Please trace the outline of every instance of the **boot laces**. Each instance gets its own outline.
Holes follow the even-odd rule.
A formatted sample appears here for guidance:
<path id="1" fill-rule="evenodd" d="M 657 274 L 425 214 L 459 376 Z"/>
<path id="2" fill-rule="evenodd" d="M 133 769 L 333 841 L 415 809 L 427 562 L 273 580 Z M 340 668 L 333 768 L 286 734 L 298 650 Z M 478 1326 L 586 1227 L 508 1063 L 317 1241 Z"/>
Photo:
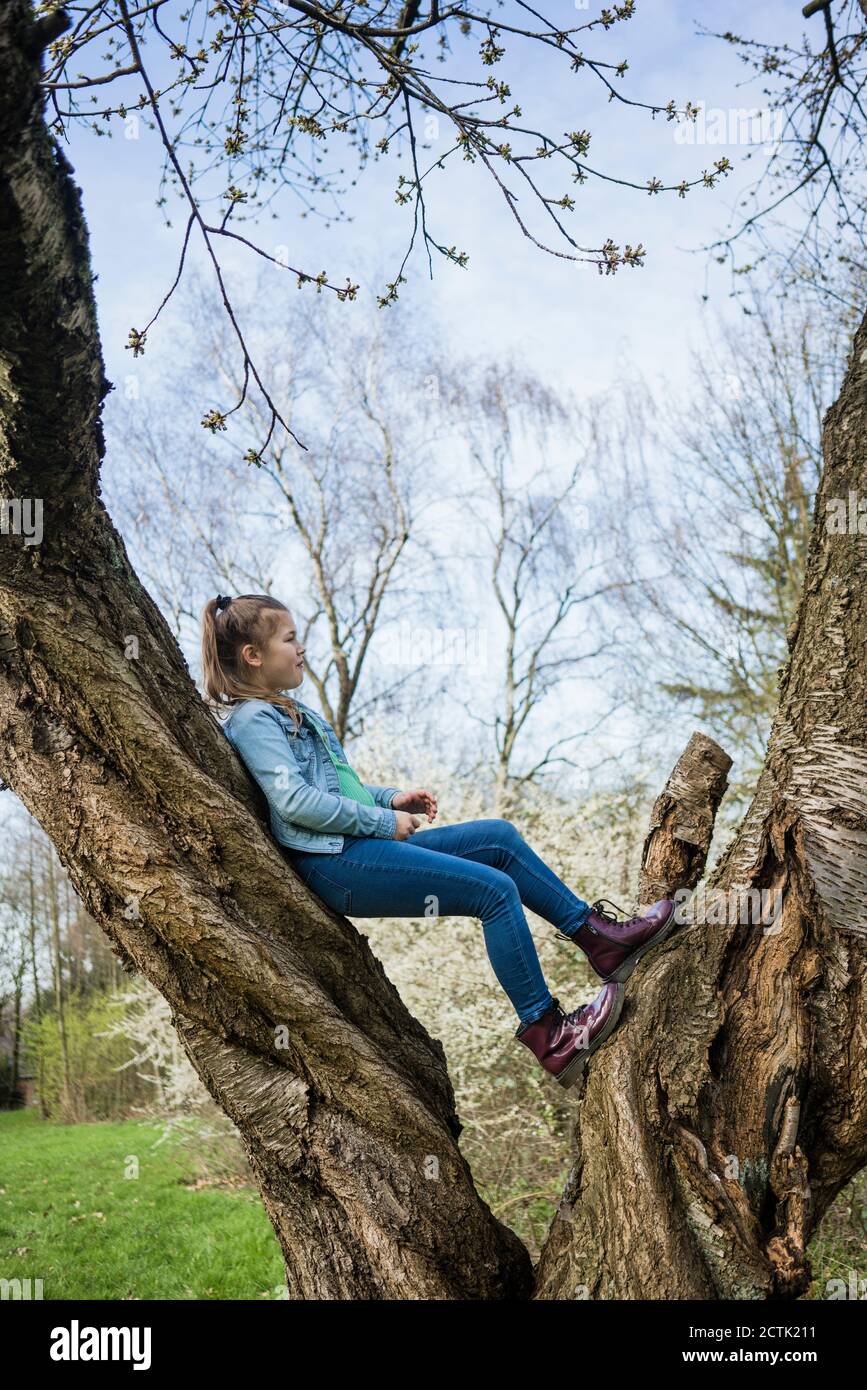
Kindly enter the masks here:
<path id="1" fill-rule="evenodd" d="M 604 920 L 615 924 L 619 924 L 621 920 L 617 916 L 607 912 L 602 908 L 605 902 L 617 912 L 623 913 L 625 918 L 625 910 L 620 907 L 609 900 L 601 899 L 592 904 L 592 911 Z"/>
<path id="2" fill-rule="evenodd" d="M 588 1005 L 581 1005 L 577 1008 L 567 1013 L 562 1007 L 558 998 L 554 997 L 553 1002 L 553 1006 L 555 1013 L 561 1021 L 565 1021 L 576 1026 L 581 1023 L 581 1016 L 586 1010 Z"/>

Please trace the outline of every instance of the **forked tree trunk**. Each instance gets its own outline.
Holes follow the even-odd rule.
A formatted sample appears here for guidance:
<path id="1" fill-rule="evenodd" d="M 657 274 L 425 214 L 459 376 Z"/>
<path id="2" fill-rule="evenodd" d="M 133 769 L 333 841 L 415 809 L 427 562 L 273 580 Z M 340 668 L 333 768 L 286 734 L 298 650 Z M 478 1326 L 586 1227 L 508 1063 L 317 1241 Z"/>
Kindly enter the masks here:
<path id="1" fill-rule="evenodd" d="M 0 771 L 52 840 L 80 896 L 128 965 L 142 971 L 167 998 L 185 1048 L 210 1093 L 237 1125 L 284 1253 L 291 1298 L 510 1298 L 531 1294 L 534 1274 L 525 1247 L 481 1202 L 456 1142 L 460 1129 L 442 1047 L 411 1017 L 361 934 L 315 899 L 293 873 L 268 833 L 263 800 L 201 701 L 170 630 L 136 577 L 98 494 L 102 404 L 107 389 L 95 318 L 86 230 L 69 166 L 46 132 L 37 84 L 40 42 L 25 0 L 0 7 L 0 277 L 1 488 L 6 499 L 42 499 L 44 535 L 38 546 L 17 533 L 0 536 Z M 783 931 L 767 938 L 752 928 L 690 927 L 648 960 L 630 982 L 631 1014 L 596 1057 L 578 1107 L 580 1157 L 542 1260 L 540 1295 L 574 1298 L 576 1282 L 595 1295 L 772 1293 L 800 1288 L 803 1242 L 817 1216 L 864 1159 L 864 1095 L 854 1071 L 863 1041 L 863 937 L 852 931 L 845 902 L 864 884 L 864 684 L 856 663 L 865 620 L 854 549 L 835 553 L 834 579 L 817 538 L 780 724 L 757 808 L 724 872 L 754 859 L 753 877 L 787 888 Z M 689 803 L 692 849 L 673 839 L 671 806 L 663 807 L 646 856 L 650 872 L 692 886 L 701 872 L 727 760 L 708 740 L 692 741 L 690 773 L 672 799 Z M 863 364 L 851 371 L 829 435 L 829 475 L 856 483 L 855 444 L 865 434 Z M 773 1156 L 795 1098 L 803 1107 L 792 1158 Z M 743 1186 L 713 1173 L 726 1153 L 740 1156 Z M 814 1191 L 809 1208 L 801 1196 L 804 1162 Z"/>

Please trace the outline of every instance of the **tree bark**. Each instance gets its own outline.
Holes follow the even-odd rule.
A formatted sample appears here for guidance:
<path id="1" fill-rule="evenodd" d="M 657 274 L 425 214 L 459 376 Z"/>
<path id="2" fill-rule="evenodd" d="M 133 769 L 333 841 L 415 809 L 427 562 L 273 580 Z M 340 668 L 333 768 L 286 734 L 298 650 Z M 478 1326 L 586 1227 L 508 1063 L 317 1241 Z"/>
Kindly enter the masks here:
<path id="1" fill-rule="evenodd" d="M 2 774 L 51 839 L 79 895 L 124 959 L 164 993 L 190 1059 L 212 1095 L 237 1125 L 284 1254 L 289 1294 L 296 1298 L 501 1298 L 527 1295 L 533 1278 L 528 1252 L 479 1197 L 456 1141 L 461 1129 L 442 1048 L 408 1012 L 361 933 L 324 907 L 295 876 L 266 829 L 264 802 L 199 696 L 165 620 L 137 579 L 98 493 L 104 446 L 99 412 L 108 389 L 97 331 L 86 229 L 70 166 L 46 129 L 38 86 L 40 38 L 26 0 L 14 0 L 0 10 L 0 272 L 5 289 L 0 308 L 0 472 L 4 497 L 43 502 L 43 538 L 37 545 L 12 528 L 0 537 L 0 726 Z"/>
<path id="2" fill-rule="evenodd" d="M 638 967 L 629 982 L 626 1016 L 588 1079 L 575 1122 L 575 1164 L 539 1264 L 537 1297 L 694 1298 L 758 1299 L 799 1297 L 812 1279 L 805 1248 L 836 1193 L 867 1163 L 867 999 L 867 673 L 867 535 L 836 535 L 826 523 L 831 499 L 867 498 L 867 318 L 856 333 L 841 394 L 823 420 L 824 472 L 816 502 L 803 596 L 788 638 L 790 655 L 781 675 L 779 705 L 758 790 L 738 834 L 711 877 L 708 894 L 693 900 L 692 921 Z M 695 789 L 683 795 L 670 786 L 658 803 L 638 894 L 643 901 L 679 887 L 691 850 L 671 824 L 677 817 L 695 826 Z M 761 892 L 772 910 L 762 913 Z"/>

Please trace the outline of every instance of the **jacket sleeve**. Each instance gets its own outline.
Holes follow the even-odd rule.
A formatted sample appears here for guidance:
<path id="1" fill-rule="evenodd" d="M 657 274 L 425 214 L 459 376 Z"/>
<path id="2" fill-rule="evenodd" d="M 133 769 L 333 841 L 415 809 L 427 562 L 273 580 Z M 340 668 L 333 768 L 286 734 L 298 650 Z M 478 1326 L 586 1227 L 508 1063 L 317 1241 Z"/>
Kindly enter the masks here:
<path id="1" fill-rule="evenodd" d="M 388 787 L 369 784 L 361 784 L 372 794 L 378 806 L 391 807 L 392 803 L 393 797 L 398 794 L 399 788 Z"/>
<path id="2" fill-rule="evenodd" d="M 262 789 L 271 807 L 281 820 L 325 832 L 352 834 L 362 837 L 395 838 L 396 813 L 381 803 L 374 807 L 312 786 L 304 780 L 296 764 L 280 722 L 270 709 L 262 707 L 256 710 L 241 728 L 232 730 L 230 739 L 254 779 Z"/>

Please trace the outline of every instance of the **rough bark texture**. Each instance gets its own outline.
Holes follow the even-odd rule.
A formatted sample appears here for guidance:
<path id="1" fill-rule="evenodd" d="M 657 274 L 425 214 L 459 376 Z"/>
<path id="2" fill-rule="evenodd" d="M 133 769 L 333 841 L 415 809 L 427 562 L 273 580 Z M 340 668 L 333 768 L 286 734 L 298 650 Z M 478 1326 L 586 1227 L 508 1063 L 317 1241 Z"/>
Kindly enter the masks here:
<path id="1" fill-rule="evenodd" d="M 712 836 L 715 817 L 727 784 L 726 778 L 732 759 L 709 737 L 695 732 L 677 763 L 663 791 L 654 804 L 649 831 L 643 848 L 638 895 L 639 909 L 677 890 L 694 889 L 703 872 Z"/>
<path id="2" fill-rule="evenodd" d="M 867 319 L 856 336 L 841 394 L 823 421 L 824 476 L 817 498 L 803 597 L 792 629 L 765 769 L 750 811 L 689 923 L 637 969 L 628 985 L 627 1015 L 591 1071 L 575 1119 L 576 1160 L 538 1270 L 537 1297 L 764 1298 L 797 1298 L 812 1278 L 804 1250 L 820 1219 L 841 1188 L 867 1163 L 867 1000 L 864 995 L 867 957 L 867 535 L 836 535 L 825 523 L 830 499 L 867 498 Z M 674 829 L 666 841 L 652 838 L 645 851 L 640 899 L 677 887 L 690 858 Z M 653 816 L 658 827 L 696 820 L 692 797 L 669 785 Z M 764 917 L 755 900 L 764 889 L 770 910 Z"/>
<path id="3" fill-rule="evenodd" d="M 5 498 L 43 499 L 42 544 L 10 532 L 0 537 L 0 772 L 52 839 L 80 897 L 126 959 L 165 994 L 191 1061 L 214 1097 L 238 1126 L 285 1255 L 290 1296 L 310 1298 L 494 1298 L 527 1294 L 533 1277 L 527 1250 L 479 1198 L 456 1142 L 460 1129 L 442 1047 L 408 1012 L 361 934 L 322 905 L 294 875 L 265 828 L 264 803 L 199 697 L 167 624 L 131 569 L 124 546 L 97 493 L 103 447 L 99 410 L 108 390 L 97 332 L 85 224 L 68 163 L 45 129 L 38 86 L 38 49 L 28 5 L 17 0 L 0 11 L 0 273 L 5 292 L 0 305 L 0 487 Z"/>

